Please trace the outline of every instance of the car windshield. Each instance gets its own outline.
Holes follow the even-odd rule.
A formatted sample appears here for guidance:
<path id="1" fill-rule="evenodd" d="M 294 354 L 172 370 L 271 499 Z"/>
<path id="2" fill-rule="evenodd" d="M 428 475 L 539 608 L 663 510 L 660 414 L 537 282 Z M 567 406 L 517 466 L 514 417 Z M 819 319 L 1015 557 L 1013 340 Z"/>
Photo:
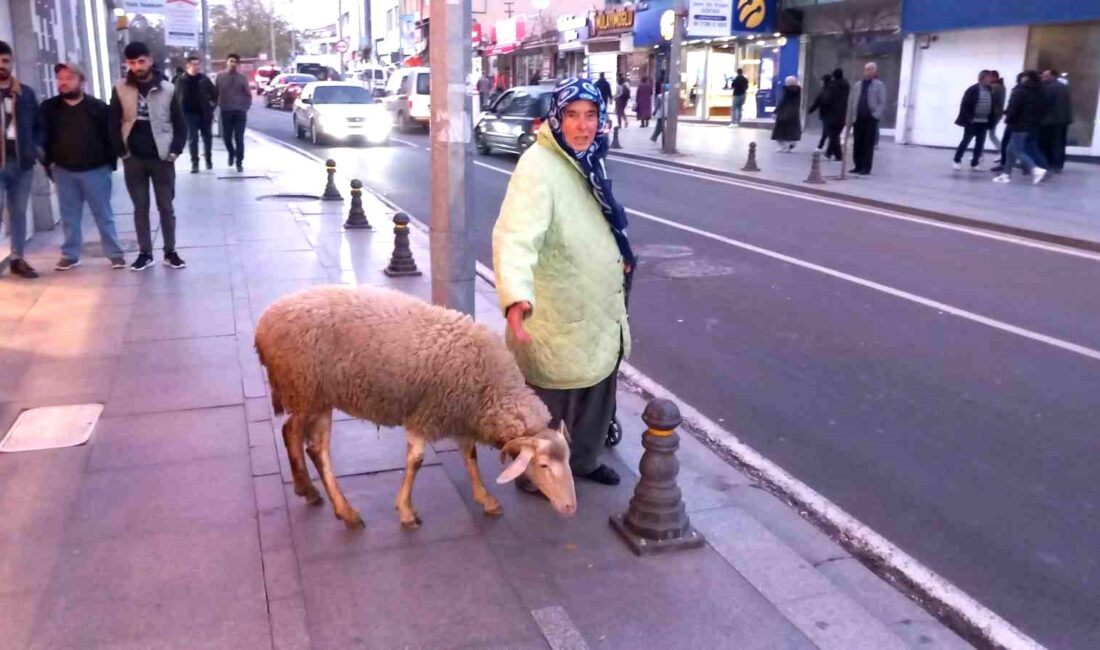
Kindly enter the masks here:
<path id="1" fill-rule="evenodd" d="M 364 88 L 357 86 L 319 86 L 314 91 L 313 100 L 315 104 L 368 104 L 376 102 L 373 96 Z"/>
<path id="2" fill-rule="evenodd" d="M 285 83 L 304 84 L 313 82 L 318 80 L 312 75 L 303 75 L 299 74 L 297 75 L 289 75 L 282 81 Z"/>

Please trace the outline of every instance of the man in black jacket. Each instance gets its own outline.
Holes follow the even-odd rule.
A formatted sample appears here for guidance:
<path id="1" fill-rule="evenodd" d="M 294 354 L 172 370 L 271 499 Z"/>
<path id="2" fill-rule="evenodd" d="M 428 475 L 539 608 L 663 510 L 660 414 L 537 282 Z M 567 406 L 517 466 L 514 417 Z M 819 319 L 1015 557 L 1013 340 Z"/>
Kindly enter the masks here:
<path id="1" fill-rule="evenodd" d="M 27 279 L 38 278 L 38 273 L 23 257 L 27 235 L 27 209 L 32 188 L 34 163 L 37 157 L 36 150 L 41 140 L 41 125 L 38 102 L 32 89 L 20 83 L 13 73 L 14 63 L 14 52 L 6 42 L 0 41 L 0 213 L 6 208 L 10 219 L 9 224 L 11 240 L 10 269 L 11 274 Z"/>
<path id="2" fill-rule="evenodd" d="M 1047 173 L 1045 169 L 1037 165 L 1028 150 L 1029 139 L 1033 138 L 1045 114 L 1045 100 L 1038 73 L 1034 71 L 1026 71 L 1021 76 L 1021 81 L 1012 91 L 1005 114 L 1006 124 L 1012 131 L 1003 173 L 992 180 L 998 183 L 1010 183 L 1013 169 L 1018 162 L 1023 165 L 1025 171 L 1031 173 L 1035 184 L 1039 183 Z"/>
<path id="3" fill-rule="evenodd" d="M 1041 76 L 1047 111 L 1039 127 L 1038 135 L 1039 149 L 1050 163 L 1050 169 L 1056 173 L 1061 173 L 1064 167 L 1069 125 L 1073 122 L 1072 100 L 1069 86 L 1060 80 L 1058 70 L 1045 70 Z"/>
<path id="4" fill-rule="evenodd" d="M 201 70 L 200 57 L 192 55 L 188 57 L 186 71 L 174 82 L 177 87 L 176 96 L 188 128 L 189 146 L 191 161 L 191 174 L 199 173 L 199 138 L 201 134 L 206 169 L 212 169 L 212 133 L 211 128 L 217 96 L 214 84 Z"/>
<path id="5" fill-rule="evenodd" d="M 955 124 L 964 128 L 964 135 L 956 150 L 953 165 L 955 170 L 960 170 L 963 158 L 972 139 L 975 143 L 970 166 L 972 170 L 977 170 L 984 149 L 986 137 L 995 114 L 993 93 L 991 87 L 991 72 L 983 69 L 979 74 L 977 83 L 968 88 L 964 93 L 960 106 L 960 110 Z"/>
<path id="6" fill-rule="evenodd" d="M 60 260 L 56 266 L 57 271 L 68 271 L 79 265 L 82 248 L 82 217 L 84 204 L 89 206 L 100 234 L 103 251 L 115 269 L 124 269 L 126 265 L 122 249 L 119 243 L 111 206 L 112 172 L 117 165 L 109 134 L 109 107 L 98 99 L 85 95 L 83 87 L 85 77 L 82 69 L 74 63 L 59 63 L 54 67 L 60 94 L 43 102 L 41 108 L 44 136 L 42 164 L 56 184 L 64 236 Z"/>

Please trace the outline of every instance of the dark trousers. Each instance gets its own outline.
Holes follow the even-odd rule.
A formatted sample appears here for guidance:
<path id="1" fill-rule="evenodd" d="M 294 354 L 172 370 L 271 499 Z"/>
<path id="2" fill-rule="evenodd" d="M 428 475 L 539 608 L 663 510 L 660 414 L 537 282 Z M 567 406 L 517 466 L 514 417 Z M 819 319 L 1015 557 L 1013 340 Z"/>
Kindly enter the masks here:
<path id="1" fill-rule="evenodd" d="M 152 185 L 160 219 L 161 231 L 165 253 L 173 252 L 175 248 L 175 229 L 176 223 L 173 205 L 175 185 L 175 168 L 173 163 L 157 159 L 143 159 L 132 156 L 123 160 L 125 183 L 134 207 L 134 222 L 141 253 L 151 254 L 153 249 L 150 222 L 150 199 L 149 186 Z"/>
<path id="2" fill-rule="evenodd" d="M 1005 163 L 1007 156 L 1007 150 L 1011 140 L 1013 131 L 1011 127 L 1006 124 L 1004 131 L 1001 137 L 1001 165 Z"/>
<path id="3" fill-rule="evenodd" d="M 825 154 L 826 158 L 833 158 L 839 161 L 842 157 L 841 135 L 843 129 L 843 125 L 824 125 L 825 131 L 823 135 L 827 139 L 828 143 Z"/>
<path id="4" fill-rule="evenodd" d="M 855 121 L 853 129 L 853 154 L 854 170 L 860 173 L 868 174 L 872 171 L 876 135 L 878 128 L 878 121 L 873 118 L 865 118 L 861 117 Z"/>
<path id="5" fill-rule="evenodd" d="M 1051 170 L 1060 171 L 1064 168 L 1068 125 L 1044 125 L 1039 128 L 1038 137 L 1040 151 L 1047 160 Z"/>
<path id="6" fill-rule="evenodd" d="M 203 146 L 204 156 L 207 161 L 211 160 L 212 140 L 211 119 L 207 119 L 203 115 L 184 112 L 184 117 L 188 128 L 189 148 L 192 165 L 197 165 L 199 161 L 199 138 L 201 134 Z"/>
<path id="7" fill-rule="evenodd" d="M 600 466 L 599 457 L 604 447 L 611 421 L 615 414 L 618 366 L 609 376 L 594 386 L 578 389 L 548 389 L 532 386 L 533 390 L 546 405 L 551 415 L 551 427 L 557 429 L 563 422 L 571 438 L 570 466 L 574 474 L 585 475 L 594 471 Z"/>
<path id="8" fill-rule="evenodd" d="M 822 121 L 822 133 L 819 140 L 817 147 L 819 150 L 824 148 L 828 137 L 828 126 Z"/>
<path id="9" fill-rule="evenodd" d="M 657 122 L 653 133 L 651 136 L 651 141 L 656 142 L 660 137 L 663 145 L 664 140 L 663 139 L 664 125 L 665 127 L 665 118 L 657 118 L 656 121 Z"/>
<path id="10" fill-rule="evenodd" d="M 244 149 L 244 135 L 247 119 L 247 111 L 231 111 L 221 110 L 223 139 L 230 158 L 238 164 L 243 163 Z"/>
<path id="11" fill-rule="evenodd" d="M 973 154 L 971 160 L 971 167 L 977 167 L 984 148 L 986 138 L 989 129 L 988 124 L 973 124 L 965 127 L 963 138 L 957 148 L 954 159 L 954 163 L 961 163 L 966 152 L 972 140 L 975 141 Z"/>

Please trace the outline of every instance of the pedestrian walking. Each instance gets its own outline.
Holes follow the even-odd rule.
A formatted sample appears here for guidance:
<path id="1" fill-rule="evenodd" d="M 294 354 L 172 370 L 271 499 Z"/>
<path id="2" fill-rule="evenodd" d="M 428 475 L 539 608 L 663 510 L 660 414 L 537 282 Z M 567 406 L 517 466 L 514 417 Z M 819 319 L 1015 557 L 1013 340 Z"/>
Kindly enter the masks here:
<path id="1" fill-rule="evenodd" d="M 861 175 L 870 175 L 873 165 L 874 152 L 879 122 L 883 115 L 887 101 L 885 84 L 878 78 L 877 64 L 869 61 L 864 68 L 864 76 L 857 88 L 851 93 L 847 114 L 847 125 L 853 129 L 853 157 L 854 167 L 850 173 Z"/>
<path id="2" fill-rule="evenodd" d="M 630 86 L 624 74 L 619 74 L 617 79 L 618 85 L 615 102 L 615 108 L 619 128 L 625 128 L 628 126 L 626 112 L 631 96 Z"/>
<path id="3" fill-rule="evenodd" d="M 85 73 L 77 64 L 64 62 L 54 65 L 59 94 L 42 102 L 41 117 L 44 135 L 42 164 L 56 185 L 58 201 L 64 235 L 60 259 L 55 268 L 59 271 L 66 271 L 80 265 L 83 239 L 82 222 L 84 206 L 89 206 L 99 232 L 103 252 L 114 269 L 126 269 L 124 254 L 119 242 L 111 203 L 112 175 L 118 164 L 110 135 L 108 105 L 94 97 L 87 96 L 84 91 Z"/>
<path id="4" fill-rule="evenodd" d="M 1070 87 L 1059 78 L 1059 70 L 1052 69 L 1043 71 L 1041 76 L 1046 106 L 1046 113 L 1039 127 L 1038 136 L 1040 150 L 1049 163 L 1051 172 L 1062 173 L 1065 164 L 1068 130 L 1073 121 L 1072 101 Z"/>
<path id="5" fill-rule="evenodd" d="M 571 435 L 570 464 L 574 475 L 605 485 L 618 485 L 621 477 L 599 459 L 615 409 L 616 374 L 621 360 L 629 356 L 631 341 L 626 304 L 635 259 L 626 235 L 626 211 L 614 198 L 604 163 L 610 146 L 605 130 L 609 120 L 602 94 L 592 81 L 570 78 L 556 86 L 547 122 L 541 128 L 536 142 L 518 162 L 493 231 L 493 258 L 501 304 L 507 316 L 506 340 L 529 384 L 548 406 L 554 428 L 563 423 Z"/>
<path id="6" fill-rule="evenodd" d="M 240 59 L 239 55 L 232 53 L 227 56 L 227 69 L 217 76 L 216 90 L 217 102 L 221 116 L 221 125 L 224 142 L 228 153 L 228 165 L 232 168 L 235 164 L 237 172 L 243 172 L 244 144 L 244 136 L 247 120 L 247 112 L 251 106 L 252 100 L 248 78 L 238 70 Z"/>
<path id="7" fill-rule="evenodd" d="M 802 134 L 801 115 L 801 88 L 796 77 L 788 76 L 784 81 L 781 98 L 775 110 L 775 123 L 771 138 L 777 142 L 777 153 L 788 153 L 793 151 Z"/>
<path id="8" fill-rule="evenodd" d="M 483 73 L 477 84 L 477 89 L 480 100 L 480 111 L 487 111 L 491 103 L 491 96 L 493 88 L 493 82 L 487 71 Z"/>
<path id="9" fill-rule="evenodd" d="M 989 72 L 992 80 L 990 86 L 993 102 L 993 116 L 989 130 L 989 140 L 1000 150 L 1002 141 L 997 135 L 996 130 L 997 125 L 1003 117 L 1006 99 L 1006 89 L 1004 80 L 1000 75 L 998 71 L 994 70 Z M 1002 153 L 1002 159 L 997 160 L 997 164 L 1003 163 L 1003 151 Z"/>
<path id="10" fill-rule="evenodd" d="M 213 83 L 201 70 L 201 59 L 197 56 L 189 56 L 187 62 L 186 72 L 181 76 L 177 85 L 177 96 L 188 131 L 189 147 L 191 162 L 191 174 L 199 173 L 199 140 L 201 135 L 206 169 L 212 169 L 212 126 L 214 111 L 217 101 L 217 92 Z"/>
<path id="11" fill-rule="evenodd" d="M 826 116 L 824 118 L 828 141 L 825 158 L 841 161 L 843 156 L 841 137 L 845 125 L 850 93 L 850 86 L 841 69 L 837 67 L 833 72 L 830 84 L 829 101 L 828 106 L 822 109 Z"/>
<path id="12" fill-rule="evenodd" d="M 972 170 L 977 170 L 984 150 L 986 136 L 994 116 L 994 100 L 991 85 L 992 79 L 990 70 L 982 70 L 979 74 L 977 83 L 971 86 L 964 92 L 955 124 L 964 128 L 964 135 L 956 150 L 953 164 L 954 170 L 960 170 L 963 158 L 972 140 L 974 141 L 974 149 L 970 166 Z"/>
<path id="13" fill-rule="evenodd" d="M 612 94 L 612 90 L 610 84 L 606 78 L 606 74 L 601 72 L 595 85 L 604 101 L 607 106 L 611 106 Z"/>
<path id="14" fill-rule="evenodd" d="M 663 89 L 658 91 L 658 93 L 655 97 L 655 104 L 654 117 L 656 124 L 653 133 L 649 139 L 653 142 L 657 142 L 658 138 L 661 138 L 661 145 L 664 146 L 664 130 L 666 117 L 668 113 L 668 91 L 669 85 L 665 84 Z"/>
<path id="15" fill-rule="evenodd" d="M 3 136 L 3 145 L 0 149 L 0 217 L 7 208 L 11 245 L 9 270 L 12 274 L 27 279 L 38 278 L 38 273 L 24 258 L 27 235 L 27 212 L 33 181 L 33 169 L 42 135 L 42 127 L 37 99 L 32 89 L 20 83 L 14 75 L 14 52 L 8 43 L 0 40 L 0 132 Z"/>
<path id="16" fill-rule="evenodd" d="M 831 104 L 830 96 L 832 76 L 829 74 L 822 77 L 822 86 L 810 107 L 807 109 L 807 116 L 812 115 L 814 112 L 819 111 L 819 118 L 822 124 L 822 132 L 816 149 L 819 151 L 824 151 L 828 137 L 828 130 L 827 121 L 829 108 Z"/>
<path id="17" fill-rule="evenodd" d="M 130 266 L 131 271 L 141 271 L 153 265 L 149 188 L 151 183 L 159 214 L 165 265 L 179 270 L 187 266 L 175 250 L 176 219 L 173 204 L 175 189 L 175 161 L 182 152 L 186 141 L 187 130 L 179 104 L 174 98 L 175 88 L 154 68 L 149 48 L 143 42 L 133 41 L 126 46 L 123 54 L 127 68 L 127 76 L 114 85 L 109 109 L 110 135 L 116 155 L 123 160 L 125 182 L 134 207 L 134 221 L 140 249 L 138 257 Z"/>
<path id="18" fill-rule="evenodd" d="M 1046 111 L 1046 102 L 1038 73 L 1034 71 L 1025 71 L 1020 82 L 1013 90 L 1005 114 L 1006 124 L 1012 131 L 1003 173 L 992 180 L 998 183 L 1010 183 L 1013 169 L 1018 162 L 1023 165 L 1024 170 L 1032 175 L 1033 183 L 1039 183 L 1046 176 L 1046 169 L 1037 164 L 1028 149 L 1028 141 L 1033 138 L 1039 127 Z"/>
<path id="19" fill-rule="evenodd" d="M 636 115 L 642 128 L 648 128 L 653 112 L 653 100 L 654 86 L 648 77 L 644 75 L 637 89 L 637 95 L 635 101 L 635 107 Z"/>
<path id="20" fill-rule="evenodd" d="M 735 128 L 741 125 L 743 113 L 743 109 L 746 99 L 749 82 L 743 73 L 743 69 L 737 68 L 737 73 L 732 81 L 731 86 L 733 92 L 731 110 L 731 121 L 728 127 Z"/>

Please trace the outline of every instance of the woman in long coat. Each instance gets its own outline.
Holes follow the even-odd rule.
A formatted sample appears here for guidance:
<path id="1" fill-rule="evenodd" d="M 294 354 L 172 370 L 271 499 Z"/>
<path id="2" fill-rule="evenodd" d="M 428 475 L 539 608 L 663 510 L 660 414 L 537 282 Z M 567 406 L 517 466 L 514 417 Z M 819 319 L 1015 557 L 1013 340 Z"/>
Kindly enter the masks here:
<path id="1" fill-rule="evenodd" d="M 637 89 L 636 104 L 636 114 L 643 128 L 647 127 L 652 116 L 654 87 L 648 77 L 643 77 Z"/>
<path id="2" fill-rule="evenodd" d="M 795 76 L 788 76 L 785 81 L 781 99 L 775 111 L 775 124 L 772 135 L 772 139 L 778 142 L 777 151 L 781 153 L 793 151 L 797 142 L 801 139 L 802 130 L 801 121 L 801 89 Z"/>

